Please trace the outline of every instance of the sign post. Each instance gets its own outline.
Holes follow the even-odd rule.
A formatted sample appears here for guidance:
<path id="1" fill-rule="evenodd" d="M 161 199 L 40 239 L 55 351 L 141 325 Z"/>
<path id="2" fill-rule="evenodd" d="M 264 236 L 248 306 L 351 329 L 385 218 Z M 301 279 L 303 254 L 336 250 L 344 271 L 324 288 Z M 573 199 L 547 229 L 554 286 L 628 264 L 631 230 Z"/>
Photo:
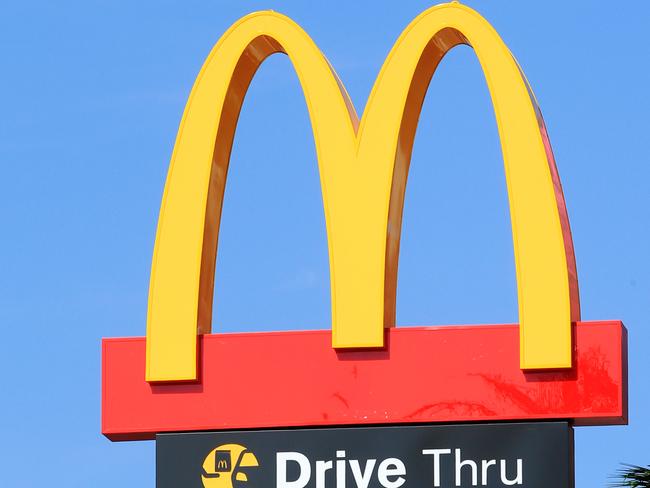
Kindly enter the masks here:
<path id="1" fill-rule="evenodd" d="M 103 340 L 102 431 L 110 440 L 157 439 L 157 487 L 233 487 L 240 484 L 281 488 L 398 488 L 403 486 L 573 487 L 573 426 L 627 424 L 627 336 L 621 321 L 581 322 L 574 249 L 561 184 L 543 118 L 529 84 L 511 52 L 490 24 L 472 9 L 454 2 L 427 9 L 404 30 L 383 64 L 361 120 L 328 61 L 305 32 L 289 18 L 271 11 L 253 13 L 236 22 L 215 45 L 195 82 L 180 125 L 163 196 L 152 265 L 146 338 L 119 338 Z M 421 106 L 430 81 L 443 55 L 458 44 L 472 45 L 484 72 L 493 103 L 501 141 L 509 199 L 518 287 L 519 325 L 395 328 L 395 302 L 402 210 L 412 146 Z M 294 65 L 307 101 L 316 144 L 328 240 L 332 302 L 332 331 L 213 334 L 211 328 L 215 257 L 229 157 L 239 112 L 251 79 L 261 63 L 273 53 L 286 53 Z"/>

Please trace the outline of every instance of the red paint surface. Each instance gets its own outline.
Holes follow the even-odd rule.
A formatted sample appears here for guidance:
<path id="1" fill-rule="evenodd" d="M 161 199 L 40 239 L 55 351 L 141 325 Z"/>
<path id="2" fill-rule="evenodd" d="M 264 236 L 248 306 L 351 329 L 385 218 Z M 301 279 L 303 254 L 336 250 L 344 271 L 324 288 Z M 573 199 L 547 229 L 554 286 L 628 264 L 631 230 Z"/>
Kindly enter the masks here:
<path id="1" fill-rule="evenodd" d="M 331 331 L 283 332 L 205 335 L 199 338 L 201 350 L 201 381 L 197 383 L 149 385 L 144 379 L 145 361 L 145 338 L 103 339 L 102 432 L 112 440 L 150 439 L 158 432 L 329 425 L 549 419 L 573 419 L 577 425 L 627 423 L 626 330 L 620 321 L 579 323 L 575 327 L 574 369 L 551 372 L 522 372 L 519 368 L 519 338 L 517 325 L 398 328 L 387 329 L 387 349 L 371 351 L 336 351 L 331 349 Z"/>

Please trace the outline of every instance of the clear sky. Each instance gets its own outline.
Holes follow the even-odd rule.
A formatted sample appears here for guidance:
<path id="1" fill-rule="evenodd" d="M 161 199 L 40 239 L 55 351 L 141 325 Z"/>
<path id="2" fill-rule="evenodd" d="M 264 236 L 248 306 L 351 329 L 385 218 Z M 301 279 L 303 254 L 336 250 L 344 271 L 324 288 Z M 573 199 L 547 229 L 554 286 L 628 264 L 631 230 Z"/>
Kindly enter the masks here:
<path id="1" fill-rule="evenodd" d="M 384 58 L 402 29 L 431 3 L 419 1 L 128 1 L 5 1 L 0 13 L 0 220 L 3 230 L 0 242 L 0 396 L 0 485 L 10 487 L 75 487 L 154 486 L 154 442 L 111 443 L 100 434 L 100 338 L 144 335 L 152 247 L 164 180 L 181 114 L 194 78 L 211 47 L 232 22 L 250 11 L 269 8 L 288 14 L 307 30 L 336 68 L 360 113 Z M 563 183 L 573 230 L 584 320 L 623 319 L 629 331 L 630 426 L 576 428 L 576 487 L 603 487 L 620 462 L 650 463 L 650 391 L 648 382 L 650 330 L 650 167 L 648 155 L 650 60 L 645 36 L 650 22 L 649 2 L 467 1 L 491 21 L 522 65 L 544 112 Z M 444 60 L 427 94 L 416 139 L 406 198 L 398 290 L 398 325 L 517 322 L 517 309 L 513 254 L 503 168 L 493 111 L 478 62 L 469 48 L 459 47 Z M 313 142 L 303 95 L 288 59 L 278 54 L 265 63 L 254 80 L 243 109 L 232 156 L 217 263 L 214 331 L 330 328 L 329 276 L 324 221 Z"/>

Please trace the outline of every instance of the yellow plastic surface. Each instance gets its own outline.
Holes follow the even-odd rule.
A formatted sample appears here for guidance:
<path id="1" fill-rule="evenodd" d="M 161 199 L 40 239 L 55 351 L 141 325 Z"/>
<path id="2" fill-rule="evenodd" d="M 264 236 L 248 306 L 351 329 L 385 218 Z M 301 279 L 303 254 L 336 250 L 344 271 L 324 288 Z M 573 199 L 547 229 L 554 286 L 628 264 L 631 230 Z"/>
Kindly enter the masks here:
<path id="1" fill-rule="evenodd" d="M 494 106 L 501 141 L 510 205 L 518 288 L 522 369 L 571 367 L 571 322 L 579 319 L 575 265 L 561 188 L 539 110 L 526 81 L 513 56 L 491 25 L 475 11 L 457 3 L 439 5 L 422 13 L 402 32 L 380 71 L 360 123 L 346 91 L 327 60 L 307 34 L 289 18 L 271 11 L 253 13 L 236 22 L 213 48 L 196 79 L 181 122 L 171 160 L 160 213 L 151 273 L 147 333 L 146 380 L 151 381 L 193 380 L 197 378 L 197 333 L 210 333 L 214 271 L 220 217 L 229 158 L 240 108 L 249 84 L 257 68 L 271 53 L 286 52 L 300 79 L 312 124 L 319 168 L 326 221 L 330 265 L 333 345 L 337 348 L 383 347 L 383 327 L 394 325 L 398 257 L 404 192 L 415 131 L 427 86 L 442 56 L 459 43 L 473 46 L 485 75 Z"/>

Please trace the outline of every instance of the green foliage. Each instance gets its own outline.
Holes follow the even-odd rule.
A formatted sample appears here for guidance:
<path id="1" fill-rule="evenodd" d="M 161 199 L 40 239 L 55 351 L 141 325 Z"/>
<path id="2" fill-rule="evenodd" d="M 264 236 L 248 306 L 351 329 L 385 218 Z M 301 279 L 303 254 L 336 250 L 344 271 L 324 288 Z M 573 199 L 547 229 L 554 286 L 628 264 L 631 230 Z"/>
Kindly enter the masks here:
<path id="1" fill-rule="evenodd" d="M 623 487 L 632 488 L 650 488 L 650 465 L 646 466 L 640 466 L 624 464 L 624 468 L 619 469 L 615 477 L 615 481 L 609 485 L 613 488 Z"/>

